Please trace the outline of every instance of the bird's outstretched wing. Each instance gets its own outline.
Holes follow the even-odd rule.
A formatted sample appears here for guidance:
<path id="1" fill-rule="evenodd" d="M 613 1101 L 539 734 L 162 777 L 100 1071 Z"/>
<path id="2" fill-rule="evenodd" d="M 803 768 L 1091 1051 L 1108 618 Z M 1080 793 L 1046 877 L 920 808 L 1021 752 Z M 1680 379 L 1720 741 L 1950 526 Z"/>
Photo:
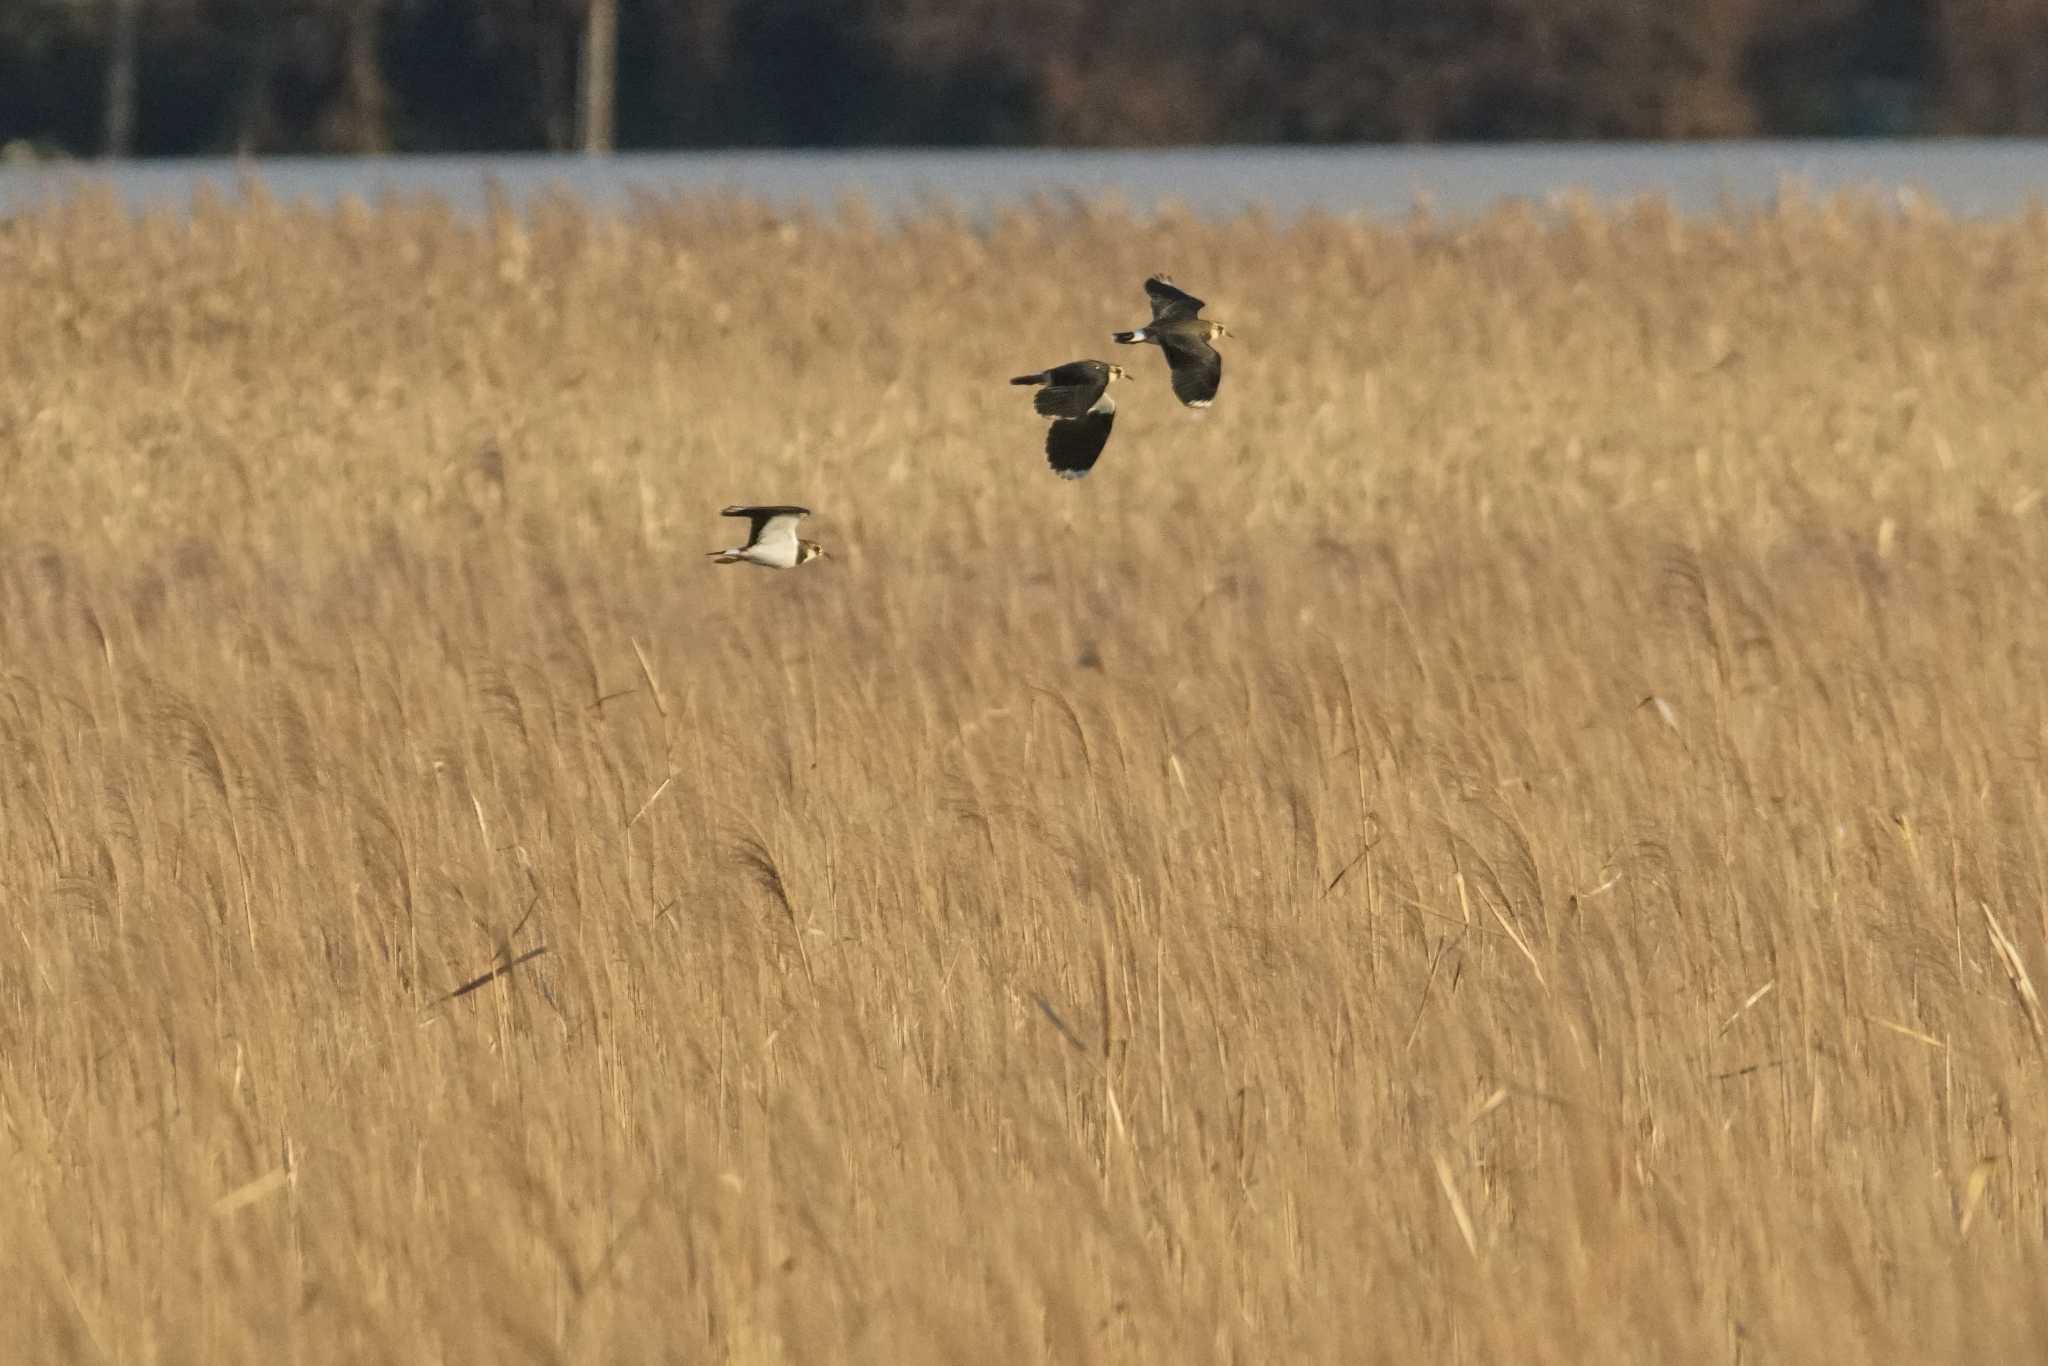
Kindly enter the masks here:
<path id="1" fill-rule="evenodd" d="M 1206 407 L 1213 401 L 1219 389 L 1224 361 L 1219 352 L 1205 340 L 1198 337 L 1169 334 L 1161 338 L 1161 347 L 1169 366 L 1172 389 L 1183 404 L 1192 407 Z"/>
<path id="2" fill-rule="evenodd" d="M 1087 474 L 1100 457 L 1113 428 L 1115 416 L 1115 401 L 1105 396 L 1083 416 L 1059 418 L 1048 429 L 1045 447 L 1049 466 L 1062 478 L 1077 479 Z"/>
<path id="3" fill-rule="evenodd" d="M 792 505 L 735 505 L 723 508 L 721 516 L 748 518 L 750 525 L 747 547 L 785 543 L 793 546 L 797 538 L 796 529 L 801 519 L 809 514 L 809 509 Z"/>
<path id="4" fill-rule="evenodd" d="M 1206 303 L 1173 285 L 1168 277 L 1159 275 L 1146 280 L 1144 288 L 1150 300 L 1155 323 L 1184 318 L 1191 319 L 1197 316 Z"/>
<path id="5" fill-rule="evenodd" d="M 1109 382 L 1109 367 L 1101 361 L 1084 360 L 1053 367 L 1042 374 L 1043 387 L 1034 396 L 1034 408 L 1042 416 L 1057 418 L 1079 418 L 1088 414 L 1104 396 Z"/>
<path id="6" fill-rule="evenodd" d="M 1034 398 L 1034 408 L 1042 416 L 1060 419 L 1074 419 L 1087 415 L 1105 396 L 1106 382 L 1099 381 L 1092 384 L 1049 386 L 1040 390 Z"/>

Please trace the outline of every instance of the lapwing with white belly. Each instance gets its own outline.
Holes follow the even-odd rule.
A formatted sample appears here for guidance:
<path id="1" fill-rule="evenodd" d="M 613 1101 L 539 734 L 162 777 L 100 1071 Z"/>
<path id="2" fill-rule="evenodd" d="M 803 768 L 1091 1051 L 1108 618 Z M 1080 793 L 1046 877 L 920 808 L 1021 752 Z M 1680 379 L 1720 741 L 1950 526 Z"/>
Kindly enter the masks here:
<path id="1" fill-rule="evenodd" d="M 724 507 L 721 516 L 749 519 L 750 525 L 748 540 L 739 547 L 709 553 L 719 564 L 743 562 L 769 568 L 790 569 L 825 555 L 825 550 L 815 541 L 801 539 L 796 535 L 799 522 L 810 513 L 807 508 L 789 505 L 735 506 Z"/>

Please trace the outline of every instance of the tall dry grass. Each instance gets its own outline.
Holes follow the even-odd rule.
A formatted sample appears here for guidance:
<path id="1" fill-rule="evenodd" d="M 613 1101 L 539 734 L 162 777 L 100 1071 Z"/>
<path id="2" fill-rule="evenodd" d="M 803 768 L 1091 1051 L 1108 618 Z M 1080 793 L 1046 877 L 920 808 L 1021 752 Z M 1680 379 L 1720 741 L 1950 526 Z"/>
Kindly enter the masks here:
<path id="1" fill-rule="evenodd" d="M 1450 226 L 1191 221 L 1052 207 L 995 222 L 778 219 L 737 204 L 650 204 L 615 222 L 560 204 L 474 226 L 430 205 L 314 213 L 253 201 L 136 223 L 89 198 L 0 226 L 0 1338 L 20 1361 L 1884 1362 L 2035 1359 L 2047 1344 L 2042 983 L 2048 876 L 2046 217 L 1975 225 L 1839 202 L 1689 224 L 1655 209 Z M 1080 486 L 1051 478 L 1014 372 L 1111 350 L 1164 267 L 1241 333 L 1216 410 L 1186 414 L 1145 352 L 1103 464 Z M 788 575 L 708 566 L 724 502 L 802 500 L 835 557 Z"/>

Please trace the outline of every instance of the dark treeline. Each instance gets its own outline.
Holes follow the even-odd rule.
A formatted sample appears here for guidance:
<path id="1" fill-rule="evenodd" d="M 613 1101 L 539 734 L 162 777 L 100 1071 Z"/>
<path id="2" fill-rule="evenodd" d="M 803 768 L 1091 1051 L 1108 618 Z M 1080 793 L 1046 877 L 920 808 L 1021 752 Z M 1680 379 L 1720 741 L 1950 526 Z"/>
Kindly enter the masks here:
<path id="1" fill-rule="evenodd" d="M 0 139 L 71 154 L 535 149 L 577 146 L 592 78 L 611 119 L 598 138 L 623 147 L 906 144 L 1136 145 L 1170 143 L 1698 137 L 1894 133 L 2037 134 L 2048 130 L 2048 0 L 1116 0 L 594 0 L 607 22 L 590 26 L 591 0 L 0 0 Z M 615 59 L 587 65 L 586 36 L 598 31 Z"/>

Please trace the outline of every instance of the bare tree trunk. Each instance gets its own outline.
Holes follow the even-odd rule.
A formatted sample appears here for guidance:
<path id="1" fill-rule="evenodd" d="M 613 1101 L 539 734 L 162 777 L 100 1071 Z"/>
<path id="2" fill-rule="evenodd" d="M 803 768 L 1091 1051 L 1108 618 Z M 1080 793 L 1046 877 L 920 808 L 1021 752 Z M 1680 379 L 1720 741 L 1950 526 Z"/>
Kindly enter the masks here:
<path id="1" fill-rule="evenodd" d="M 137 49 L 141 0 L 109 0 L 110 8 L 103 153 L 110 158 L 124 158 L 132 153 L 137 99 Z"/>
<path id="2" fill-rule="evenodd" d="M 236 157 L 253 156 L 261 151 L 273 132 L 273 103 L 271 87 L 277 64 L 277 42 L 269 14 L 262 14 L 253 21 L 253 30 L 247 37 L 249 51 L 247 68 L 242 77 L 242 88 L 239 94 L 234 148 Z"/>
<path id="3" fill-rule="evenodd" d="M 384 0 L 353 0 L 347 14 L 343 61 L 349 110 L 347 140 L 350 150 L 359 154 L 378 153 L 389 151 L 386 92 L 378 62 L 379 27 Z"/>
<path id="4" fill-rule="evenodd" d="M 617 46 L 617 0 L 588 0 L 587 16 L 583 47 L 581 103 L 582 107 L 581 146 L 585 154 L 600 155 L 613 151 Z"/>

